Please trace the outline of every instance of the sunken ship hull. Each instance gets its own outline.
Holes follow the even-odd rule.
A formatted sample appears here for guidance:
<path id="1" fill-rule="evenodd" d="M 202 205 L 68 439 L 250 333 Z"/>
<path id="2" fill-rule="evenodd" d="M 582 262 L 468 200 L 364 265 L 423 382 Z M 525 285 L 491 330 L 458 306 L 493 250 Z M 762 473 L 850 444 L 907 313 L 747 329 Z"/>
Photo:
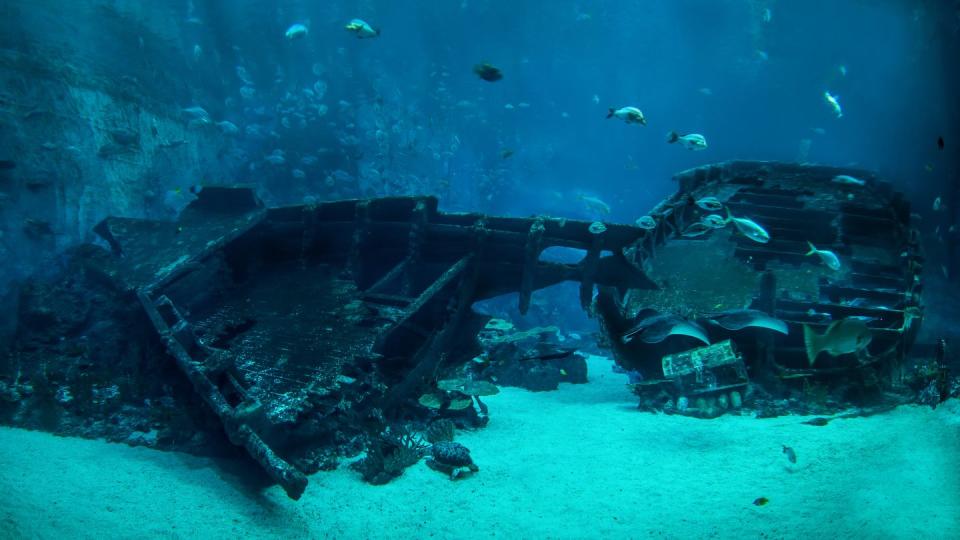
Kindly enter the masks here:
<path id="1" fill-rule="evenodd" d="M 637 393 L 660 408 L 690 400 L 706 417 L 743 404 L 751 387 L 762 384 L 769 392 L 812 384 L 883 388 L 892 385 L 921 320 L 921 258 L 907 203 L 885 183 L 862 171 L 767 162 L 729 162 L 678 174 L 679 191 L 650 211 L 654 228 L 543 217 L 515 218 L 439 212 L 432 196 L 355 200 L 266 209 L 248 188 L 206 188 L 175 223 L 112 217 L 95 227 L 109 249 L 87 244 L 76 249 L 59 275 L 26 283 L 20 296 L 15 341 L 2 363 L 2 422 L 58 432 L 203 453 L 219 435 L 246 453 L 295 499 L 304 491 L 308 472 L 335 465 L 337 457 L 369 448 L 400 422 L 472 414 L 473 410 L 429 409 L 417 398 L 435 392 L 456 398 L 457 391 L 438 389 L 438 380 L 465 373 L 480 350 L 476 336 L 488 320 L 470 308 L 475 301 L 514 292 L 524 313 L 536 290 L 564 281 L 579 282 L 579 304 L 598 317 L 617 364 L 635 376 Z M 822 333 L 832 320 L 861 317 L 874 335 L 866 354 L 824 357 L 811 364 L 804 350 L 803 325 Z M 771 241 L 760 244 L 738 233 L 731 224 L 693 236 L 684 233 L 708 213 L 696 203 L 711 196 L 736 216 L 747 216 L 767 229 Z M 660 339 L 623 341 L 640 311 L 660 313 L 706 329 L 702 339 L 668 332 Z M 787 326 L 786 334 L 753 324 L 725 326 L 711 322 L 718 312 L 751 309 Z M 539 260 L 543 250 L 557 246 L 583 250 L 585 257 L 574 265 Z M 844 264 L 835 272 L 807 253 L 807 241 L 836 253 Z M 831 181 L 839 173 L 864 178 L 866 186 L 848 186 Z M 482 403 L 462 388 L 457 403 Z"/>
<path id="2" fill-rule="evenodd" d="M 676 175 L 679 191 L 649 212 L 657 226 L 631 249 L 631 257 L 658 285 L 658 289 L 636 290 L 601 288 L 596 303 L 619 365 L 637 375 L 636 391 L 642 395 L 661 395 L 661 405 L 671 399 L 707 397 L 699 405 L 715 403 L 710 397 L 727 396 L 721 403 L 739 400 L 751 379 L 766 382 L 766 388 L 840 386 L 855 400 L 870 389 L 877 391 L 901 384 L 903 360 L 917 335 L 922 318 L 922 257 L 918 234 L 911 226 L 909 203 L 887 183 L 867 171 L 812 165 L 735 161 L 692 169 Z M 703 344 L 681 333 L 664 340 L 680 343 L 623 343 L 620 335 L 639 311 L 652 310 L 701 324 L 716 349 L 692 347 Z M 823 335 L 834 322 L 853 319 L 866 323 L 872 338 L 868 346 L 854 354 L 820 354 L 811 359 L 804 340 L 807 333 Z M 721 216 L 742 216 L 761 226 L 770 236 L 766 243 L 752 238 L 730 225 L 702 232 L 695 226 L 715 211 L 702 208 L 696 202 L 712 197 L 722 205 Z M 725 325 L 720 318 L 733 310 L 755 310 L 758 323 Z M 840 267 L 833 270 L 811 251 L 811 244 L 838 256 Z M 864 181 L 864 185 L 844 181 L 844 176 Z"/>

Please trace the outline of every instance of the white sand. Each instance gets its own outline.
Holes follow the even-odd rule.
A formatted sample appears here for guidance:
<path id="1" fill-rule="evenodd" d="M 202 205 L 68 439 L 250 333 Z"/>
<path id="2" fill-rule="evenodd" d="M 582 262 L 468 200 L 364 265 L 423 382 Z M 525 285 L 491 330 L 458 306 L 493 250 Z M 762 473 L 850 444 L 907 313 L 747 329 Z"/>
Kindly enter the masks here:
<path id="1" fill-rule="evenodd" d="M 275 485 L 260 494 L 237 479 L 235 463 L 220 463 L 192 456 L 6 428 L 0 429 L 0 538 L 408 538 L 960 538 L 960 404 L 954 399 L 935 410 L 910 406 L 876 417 L 835 421 L 824 427 L 801 425 L 798 417 L 762 420 L 729 416 L 710 421 L 639 413 L 621 375 L 610 373 L 608 361 L 591 360 L 591 384 L 562 386 L 558 392 L 534 393 L 509 388 L 488 400 L 493 421 L 486 429 L 458 436 L 470 448 L 481 473 L 454 483 L 420 463 L 386 486 L 367 486 L 348 468 L 314 475 L 302 500 L 290 501 Z M 792 467 L 780 450 L 783 443 L 794 447 L 800 460 Z M 771 500 L 765 507 L 754 506 L 751 502 L 761 495 Z"/>

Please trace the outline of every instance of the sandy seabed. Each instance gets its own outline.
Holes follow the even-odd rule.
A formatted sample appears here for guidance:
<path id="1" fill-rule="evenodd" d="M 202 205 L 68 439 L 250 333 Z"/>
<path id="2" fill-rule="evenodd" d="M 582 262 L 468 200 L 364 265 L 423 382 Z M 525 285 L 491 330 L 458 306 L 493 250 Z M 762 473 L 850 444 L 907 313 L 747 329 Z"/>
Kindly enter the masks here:
<path id="1" fill-rule="evenodd" d="M 611 372 L 609 360 L 590 358 L 590 384 L 561 386 L 559 392 L 535 393 L 509 387 L 487 400 L 492 420 L 486 429 L 458 434 L 482 470 L 473 477 L 454 482 L 420 463 L 386 486 L 366 486 L 349 467 L 313 475 L 301 501 L 290 501 L 278 487 L 256 490 L 236 472 L 248 463 L 226 462 L 97 441 L 57 437 L 42 433 L 0 427 L 0 538 L 160 538 L 183 539 L 222 538 L 536 538 L 960 538 L 960 401 L 951 400 L 937 408 L 906 406 L 879 416 L 834 421 L 823 428 L 801 424 L 805 417 L 763 419 L 728 415 L 711 421 L 639 412 L 622 376 Z M 791 465 L 781 451 L 784 444 L 794 448 L 799 462 Z M 752 504 L 760 496 L 770 500 L 764 507 Z"/>

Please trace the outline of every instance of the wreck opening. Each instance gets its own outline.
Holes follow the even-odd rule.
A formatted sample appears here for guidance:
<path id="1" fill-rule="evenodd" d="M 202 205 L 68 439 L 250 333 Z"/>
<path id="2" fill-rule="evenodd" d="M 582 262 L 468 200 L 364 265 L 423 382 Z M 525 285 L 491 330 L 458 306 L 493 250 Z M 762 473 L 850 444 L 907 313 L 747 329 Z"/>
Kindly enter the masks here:
<path id="1" fill-rule="evenodd" d="M 586 250 L 560 246 L 553 246 L 545 249 L 539 254 L 538 261 L 543 262 L 566 263 L 575 263 L 583 260 L 588 255 Z"/>
<path id="2" fill-rule="evenodd" d="M 471 308 L 477 313 L 494 318 L 511 321 L 520 329 L 553 326 L 564 332 L 591 333 L 599 329 L 597 320 L 593 317 L 576 302 L 579 294 L 579 283 L 572 281 L 564 281 L 536 291 L 532 296 L 527 313 L 521 313 L 519 309 L 521 295 L 517 292 L 509 293 L 475 302 Z"/>
<path id="3" fill-rule="evenodd" d="M 922 315 L 920 271 L 924 260 L 910 221 L 909 205 L 884 182 L 868 172 L 839 168 L 759 162 L 729 162 L 685 171 L 675 176 L 681 190 L 649 213 L 658 223 L 653 235 L 660 240 L 636 248 L 640 263 L 659 288 L 623 292 L 601 286 L 596 305 L 619 365 L 637 372 L 642 382 L 633 387 L 649 408 L 671 408 L 698 395 L 699 405 L 684 409 L 708 418 L 724 412 L 717 402 L 730 403 L 729 388 L 737 388 L 739 401 L 748 381 L 763 382 L 766 391 L 803 390 L 816 386 L 828 387 L 837 401 L 880 399 L 884 389 L 903 385 L 900 366 L 917 333 Z M 811 336 L 822 336 L 840 323 L 861 328 L 871 337 L 863 346 L 826 355 L 810 349 Z M 830 180 L 840 174 L 866 179 L 857 189 Z M 675 370 L 678 360 L 698 373 L 692 383 Z M 735 366 L 734 377 L 716 377 L 728 365 Z M 711 215 L 722 207 L 729 215 L 722 222 Z M 626 344 L 621 336 L 629 330 L 640 336 Z"/>

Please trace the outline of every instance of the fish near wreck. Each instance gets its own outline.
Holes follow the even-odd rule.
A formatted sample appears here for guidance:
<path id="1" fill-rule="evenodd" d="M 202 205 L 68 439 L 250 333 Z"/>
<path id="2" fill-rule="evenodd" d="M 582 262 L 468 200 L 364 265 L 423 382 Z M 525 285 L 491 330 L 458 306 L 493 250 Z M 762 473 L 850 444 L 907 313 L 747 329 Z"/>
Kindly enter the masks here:
<path id="1" fill-rule="evenodd" d="M 770 235 L 762 226 L 747 218 L 741 218 L 735 217 L 731 214 L 729 209 L 727 209 L 727 223 L 732 222 L 741 233 L 748 238 L 756 242 L 764 244 L 770 242 Z"/>
<path id="2" fill-rule="evenodd" d="M 831 182 L 842 185 L 851 186 L 856 186 L 861 187 L 866 185 L 866 181 L 849 175 L 835 175 L 831 180 Z"/>
<path id="3" fill-rule="evenodd" d="M 637 226 L 643 229 L 648 230 L 652 230 L 656 228 L 657 224 L 654 218 L 648 215 L 640 217 L 635 222 Z"/>
<path id="4" fill-rule="evenodd" d="M 817 255 L 824 264 L 833 271 L 837 271 L 841 269 L 841 264 L 837 255 L 833 252 L 829 250 L 821 250 L 816 248 L 812 242 L 807 241 L 810 249 L 806 254 L 806 256 Z"/>
<path id="5" fill-rule="evenodd" d="M 611 212 L 611 208 L 608 203 L 597 197 L 580 193 L 576 197 L 583 202 L 586 207 L 591 211 L 604 215 L 609 215 Z"/>
<path id="6" fill-rule="evenodd" d="M 773 317 L 761 311 L 752 309 L 738 309 L 734 310 L 730 310 L 710 315 L 707 320 L 729 331 L 738 331 L 747 328 L 760 328 L 769 330 L 788 335 L 789 331 L 787 324 L 783 321 Z"/>
<path id="7" fill-rule="evenodd" d="M 657 314 L 652 310 L 642 310 L 638 316 L 638 322 L 629 330 L 621 336 L 622 343 L 626 344 L 638 338 L 645 343 L 652 344 L 661 342 L 673 335 L 681 335 L 694 338 L 709 346 L 710 342 L 703 328 L 692 322 L 672 314 Z"/>
<path id="8" fill-rule="evenodd" d="M 724 207 L 723 203 L 715 197 L 709 196 L 711 197 L 704 197 L 694 202 L 700 208 L 707 211 L 714 212 L 722 210 Z"/>
<path id="9" fill-rule="evenodd" d="M 720 229 L 725 227 L 727 223 L 725 218 L 718 214 L 708 214 L 701 219 L 701 223 L 711 228 L 716 229 Z"/>
<path id="10" fill-rule="evenodd" d="M 701 221 L 702 222 L 696 222 L 688 226 L 682 231 L 681 236 L 688 238 L 692 238 L 701 236 L 709 232 L 715 228 Z"/>
<path id="11" fill-rule="evenodd" d="M 819 354 L 825 352 L 832 356 L 838 356 L 844 354 L 858 353 L 866 348 L 872 340 L 872 333 L 865 322 L 861 319 L 849 317 L 831 323 L 823 334 L 817 334 L 810 326 L 804 325 L 804 342 L 809 363 L 812 367 Z"/>

